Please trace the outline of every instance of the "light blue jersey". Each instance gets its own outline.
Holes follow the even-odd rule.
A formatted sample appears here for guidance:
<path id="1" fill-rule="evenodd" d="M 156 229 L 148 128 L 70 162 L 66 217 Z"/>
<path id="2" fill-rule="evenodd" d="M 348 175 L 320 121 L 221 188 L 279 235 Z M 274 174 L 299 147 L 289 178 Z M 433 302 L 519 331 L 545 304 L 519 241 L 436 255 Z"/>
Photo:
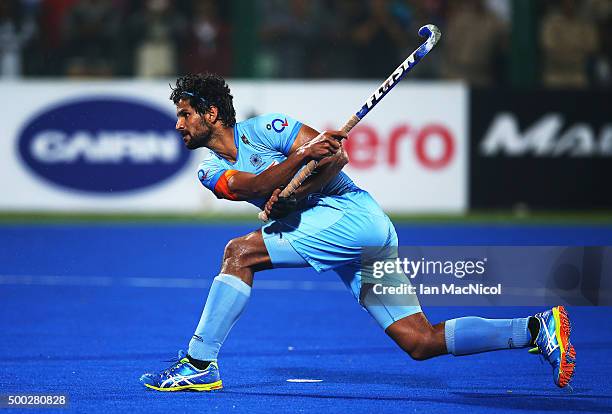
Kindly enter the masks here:
<path id="1" fill-rule="evenodd" d="M 223 174 L 229 170 L 234 170 L 258 174 L 270 167 L 284 161 L 287 157 L 302 125 L 299 121 L 280 113 L 271 113 L 248 119 L 236 124 L 234 128 L 234 140 L 237 150 L 237 159 L 234 164 L 211 151 L 200 164 L 198 170 L 198 176 L 201 183 L 218 196 L 219 192 L 215 190 Z M 341 172 L 320 191 L 326 195 L 339 195 L 359 189 L 345 173 Z M 260 208 L 264 206 L 266 199 L 253 199 L 247 201 Z"/>
<path id="2" fill-rule="evenodd" d="M 398 245 L 397 235 L 392 223 L 370 194 L 356 186 L 346 174 L 341 172 L 324 186 L 321 191 L 310 195 L 304 200 L 300 209 L 280 219 L 269 222 L 261 230 L 264 243 L 274 267 L 301 267 L 310 266 L 319 272 L 335 270 L 356 298 L 360 301 L 362 276 L 361 259 L 364 248 L 371 246 L 392 247 Z M 227 181 L 235 171 L 240 171 L 259 174 L 268 168 L 285 160 L 288 156 L 302 124 L 284 114 L 272 113 L 245 120 L 234 127 L 234 140 L 237 150 L 237 159 L 234 164 L 211 151 L 199 166 L 198 176 L 202 184 L 219 197 L 229 193 Z M 421 311 L 415 295 L 407 304 L 389 306 L 388 304 L 372 305 L 372 300 L 364 305 L 367 310 L 384 329 L 397 320 Z M 265 204 L 267 199 L 246 200 L 261 209 Z M 398 276 L 409 285 L 409 281 L 403 274 Z"/>

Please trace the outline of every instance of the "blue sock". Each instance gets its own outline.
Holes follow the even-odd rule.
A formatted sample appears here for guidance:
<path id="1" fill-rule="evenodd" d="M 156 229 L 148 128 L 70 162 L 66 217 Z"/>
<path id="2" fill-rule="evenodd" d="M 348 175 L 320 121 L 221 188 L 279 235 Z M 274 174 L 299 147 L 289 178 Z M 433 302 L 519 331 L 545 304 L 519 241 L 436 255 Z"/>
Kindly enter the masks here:
<path id="1" fill-rule="evenodd" d="M 219 274 L 213 281 L 202 315 L 194 335 L 189 344 L 188 354 L 195 359 L 205 361 L 216 361 L 219 351 L 229 332 L 242 313 L 250 297 L 251 287 L 237 277 L 225 274 Z"/>
<path id="2" fill-rule="evenodd" d="M 503 349 L 527 347 L 531 338 L 528 328 L 529 317 L 525 318 L 507 319 L 487 319 L 476 317 L 464 317 L 446 321 L 445 326 L 445 334 L 446 344 L 448 352 L 454 355 L 464 355 L 496 350 Z"/>

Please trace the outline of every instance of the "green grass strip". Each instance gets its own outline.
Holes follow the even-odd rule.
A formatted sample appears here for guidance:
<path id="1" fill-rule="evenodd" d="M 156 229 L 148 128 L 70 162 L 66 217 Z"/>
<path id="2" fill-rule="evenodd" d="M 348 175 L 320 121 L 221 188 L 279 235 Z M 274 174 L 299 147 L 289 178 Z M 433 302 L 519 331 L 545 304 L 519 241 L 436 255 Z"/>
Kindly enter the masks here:
<path id="1" fill-rule="evenodd" d="M 72 213 L 63 212 L 59 213 L 27 212 L 0 212 L 0 224 L 11 225 L 9 224 L 82 223 L 92 224 L 99 223 L 181 223 L 226 224 L 259 224 L 255 214 L 240 214 L 236 215 L 203 213 L 184 214 L 170 213 L 87 213 L 80 212 Z M 391 219 L 396 223 L 435 224 L 486 224 L 513 225 L 522 224 L 579 225 L 612 225 L 612 211 L 570 211 L 566 212 L 554 211 L 522 211 L 518 212 L 508 211 L 474 211 L 466 214 L 391 214 Z"/>

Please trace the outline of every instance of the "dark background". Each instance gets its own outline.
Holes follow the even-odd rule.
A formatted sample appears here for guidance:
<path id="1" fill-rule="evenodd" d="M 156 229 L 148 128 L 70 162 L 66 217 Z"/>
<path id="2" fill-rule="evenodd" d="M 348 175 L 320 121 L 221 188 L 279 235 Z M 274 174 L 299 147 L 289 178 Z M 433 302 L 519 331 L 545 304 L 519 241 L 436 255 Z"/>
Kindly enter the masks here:
<path id="1" fill-rule="evenodd" d="M 519 91 L 510 89 L 484 90 L 471 90 L 470 109 L 470 206 L 477 209 L 502 208 L 573 209 L 604 209 L 612 207 L 612 192 L 609 187 L 612 174 L 610 155 L 574 156 L 566 154 L 556 155 L 535 155 L 533 151 L 528 151 L 524 154 L 512 156 L 502 153 L 490 156 L 482 154 L 480 147 L 496 116 L 502 113 L 509 113 L 515 116 L 522 134 L 547 114 L 560 113 L 564 119 L 563 126 L 555 137 L 560 138 L 570 127 L 580 124 L 588 126 L 593 132 L 596 147 L 599 144 L 602 128 L 610 124 L 612 95 L 602 91 Z"/>

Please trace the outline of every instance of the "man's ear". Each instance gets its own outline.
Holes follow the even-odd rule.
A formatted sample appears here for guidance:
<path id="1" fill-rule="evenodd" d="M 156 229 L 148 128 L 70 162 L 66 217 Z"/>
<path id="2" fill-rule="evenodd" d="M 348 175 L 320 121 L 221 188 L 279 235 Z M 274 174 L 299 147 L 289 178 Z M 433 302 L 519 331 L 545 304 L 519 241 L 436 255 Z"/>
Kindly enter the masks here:
<path id="1" fill-rule="evenodd" d="M 218 108 L 215 106 L 210 106 L 209 110 L 205 113 L 206 120 L 211 124 L 215 123 L 218 119 Z"/>

